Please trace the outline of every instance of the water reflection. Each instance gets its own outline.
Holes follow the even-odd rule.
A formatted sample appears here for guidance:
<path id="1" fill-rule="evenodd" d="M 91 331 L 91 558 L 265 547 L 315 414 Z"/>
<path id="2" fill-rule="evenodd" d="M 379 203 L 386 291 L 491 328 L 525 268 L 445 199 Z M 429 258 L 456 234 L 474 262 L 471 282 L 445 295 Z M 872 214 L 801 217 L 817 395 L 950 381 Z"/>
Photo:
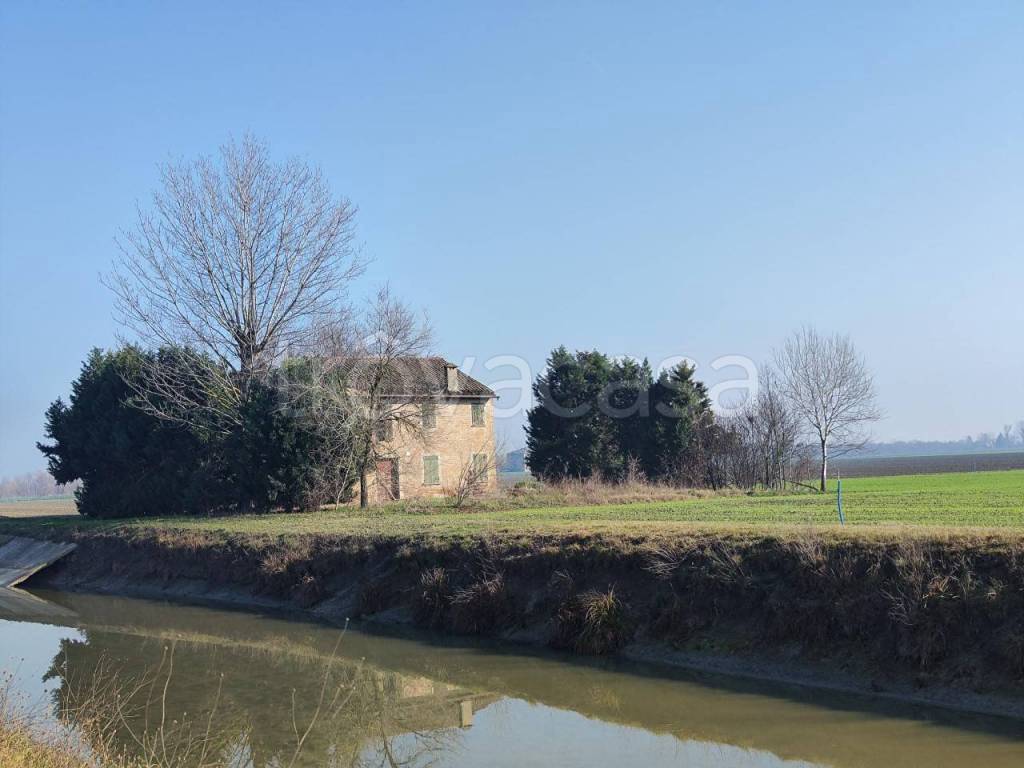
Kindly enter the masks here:
<path id="1" fill-rule="evenodd" d="M 201 734 L 210 722 L 215 752 L 239 766 L 477 766 L 481 765 L 806 766 L 1018 766 L 1024 764 L 1024 735 L 1015 722 L 868 703 L 860 699 L 680 675 L 617 664 L 585 664 L 558 657 L 379 636 L 263 616 L 108 597 L 40 593 L 64 612 L 74 612 L 77 631 L 68 631 L 55 648 L 46 649 L 55 712 L 73 718 L 83 716 L 82 701 L 117 698 L 108 689 L 97 697 L 94 689 L 113 677 L 142 688 L 144 703 L 120 719 L 116 737 L 124 745 L 144 750 L 138 735 L 158 719 Z M 0 638 L 15 637 L 33 624 L 0 622 Z"/>
<path id="2" fill-rule="evenodd" d="M 481 695 L 439 680 L 382 669 L 366 661 L 286 644 L 281 649 L 240 639 L 237 644 L 183 631 L 174 636 L 85 628 L 83 640 L 63 639 L 47 676 L 58 683 L 53 695 L 56 713 L 64 720 L 94 716 L 115 724 L 117 741 L 139 757 L 164 748 L 150 740 L 172 743 L 172 764 L 200 762 L 199 754 L 232 755 L 228 763 L 243 766 L 420 766 L 435 762 L 437 754 L 457 749 L 459 728 L 470 724 L 473 711 L 497 700 L 495 696 Z M 111 701 L 131 702 L 114 717 L 106 716 Z M 156 723 L 164 723 L 164 730 L 146 740 Z"/>

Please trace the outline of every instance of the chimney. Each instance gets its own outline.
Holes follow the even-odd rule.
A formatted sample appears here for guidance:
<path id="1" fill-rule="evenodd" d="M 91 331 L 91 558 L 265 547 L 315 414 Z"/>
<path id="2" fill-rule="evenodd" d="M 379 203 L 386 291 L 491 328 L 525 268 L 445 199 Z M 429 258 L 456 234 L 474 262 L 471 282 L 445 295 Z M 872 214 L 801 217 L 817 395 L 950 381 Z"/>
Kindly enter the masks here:
<path id="1" fill-rule="evenodd" d="M 458 375 L 458 369 L 456 365 L 445 362 L 446 374 L 446 390 L 452 394 L 460 391 Z"/>

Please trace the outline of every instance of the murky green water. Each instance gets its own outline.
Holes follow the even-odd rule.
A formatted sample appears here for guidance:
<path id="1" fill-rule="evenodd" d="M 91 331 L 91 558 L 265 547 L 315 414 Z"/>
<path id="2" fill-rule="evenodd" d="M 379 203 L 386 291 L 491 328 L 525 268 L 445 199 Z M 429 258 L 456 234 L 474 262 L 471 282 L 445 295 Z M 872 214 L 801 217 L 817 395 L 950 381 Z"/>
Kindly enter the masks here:
<path id="1" fill-rule="evenodd" d="M 80 717 L 75 708 L 95 694 L 110 697 L 109 679 L 140 688 L 142 704 L 125 717 L 117 736 L 128 744 L 145 721 L 165 720 L 180 730 L 212 728 L 218 749 L 241 766 L 288 766 L 302 740 L 296 765 L 383 766 L 879 766 L 963 766 L 993 768 L 1024 766 L 1024 727 L 1013 721 L 873 702 L 862 699 L 614 663 L 583 663 L 576 659 L 497 648 L 384 636 L 247 613 L 100 596 L 37 593 L 47 602 L 0 607 L 0 667 L 14 672 L 17 687 L 54 713 Z"/>

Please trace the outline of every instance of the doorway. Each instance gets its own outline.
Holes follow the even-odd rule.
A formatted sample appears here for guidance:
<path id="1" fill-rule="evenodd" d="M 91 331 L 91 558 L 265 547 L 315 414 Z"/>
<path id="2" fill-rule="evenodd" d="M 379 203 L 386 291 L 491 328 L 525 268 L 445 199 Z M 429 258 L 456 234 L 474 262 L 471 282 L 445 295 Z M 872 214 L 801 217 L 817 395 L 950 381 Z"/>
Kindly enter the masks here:
<path id="1" fill-rule="evenodd" d="M 379 459 L 376 466 L 376 480 L 379 498 L 383 502 L 396 500 L 400 499 L 400 487 L 399 464 L 397 459 Z"/>

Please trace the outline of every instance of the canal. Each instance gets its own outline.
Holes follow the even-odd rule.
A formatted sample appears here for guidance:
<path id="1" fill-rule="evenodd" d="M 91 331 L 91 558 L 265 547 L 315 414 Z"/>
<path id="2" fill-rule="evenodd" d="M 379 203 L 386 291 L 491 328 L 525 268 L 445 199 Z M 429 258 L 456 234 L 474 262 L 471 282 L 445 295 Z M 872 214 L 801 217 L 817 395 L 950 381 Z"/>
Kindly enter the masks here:
<path id="1" fill-rule="evenodd" d="M 37 592 L 33 598 L 0 605 L 0 665 L 11 679 L 7 686 L 24 704 L 90 739 L 98 717 L 107 716 L 107 732 L 129 751 L 153 748 L 146 735 L 164 723 L 160 738 L 213 754 L 225 765 L 276 768 L 283 766 L 698 766 L 833 766 L 837 767 L 958 766 L 997 768 L 1024 765 L 1024 728 L 1020 722 L 772 684 L 766 684 L 614 661 L 599 661 L 421 636 L 393 636 L 351 626 L 345 629 L 269 615 L 106 596 Z M 125 702 L 114 718 L 107 711 L 114 700 Z"/>

